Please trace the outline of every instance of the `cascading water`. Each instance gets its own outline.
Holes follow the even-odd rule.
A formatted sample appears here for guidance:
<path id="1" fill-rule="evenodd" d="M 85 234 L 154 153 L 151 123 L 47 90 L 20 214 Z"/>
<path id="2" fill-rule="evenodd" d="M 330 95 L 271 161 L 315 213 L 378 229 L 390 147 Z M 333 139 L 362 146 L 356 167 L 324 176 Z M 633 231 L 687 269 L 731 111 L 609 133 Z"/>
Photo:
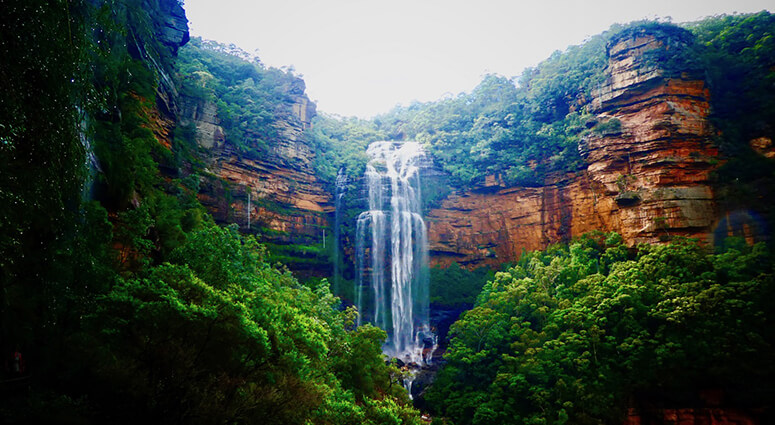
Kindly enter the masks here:
<path id="1" fill-rule="evenodd" d="M 420 364 L 431 359 L 423 355 L 425 346 L 435 338 L 429 327 L 429 294 L 427 232 L 421 213 L 420 166 L 425 159 L 425 153 L 420 144 L 413 142 L 374 142 L 368 148 L 369 162 L 366 167 L 365 182 L 368 199 L 368 210 L 360 214 L 357 219 L 356 240 L 357 278 L 355 284 L 355 302 L 360 314 L 358 321 L 365 320 L 387 331 L 389 336 L 383 352 L 407 363 Z"/>
<path id="2" fill-rule="evenodd" d="M 86 201 L 95 199 L 94 184 L 99 173 L 103 173 L 98 159 L 91 144 L 91 140 L 88 129 L 89 117 L 80 107 L 76 107 L 81 118 L 81 122 L 79 132 L 79 139 L 86 155 L 85 161 L 85 165 L 88 172 L 82 188 L 81 199 Z"/>
<path id="3" fill-rule="evenodd" d="M 333 290 L 333 294 L 339 294 L 340 274 L 340 259 L 339 254 L 340 246 L 340 242 L 342 207 L 342 200 L 346 193 L 349 181 L 344 169 L 339 169 L 336 177 L 335 208 L 334 237 L 333 258 L 333 281 L 334 279 Z"/>
<path id="4" fill-rule="evenodd" d="M 247 212 L 247 228 L 250 229 L 251 225 L 251 213 L 252 209 L 251 200 L 251 193 L 252 191 L 249 185 L 246 189 L 248 197 L 248 204 L 246 214 Z"/>

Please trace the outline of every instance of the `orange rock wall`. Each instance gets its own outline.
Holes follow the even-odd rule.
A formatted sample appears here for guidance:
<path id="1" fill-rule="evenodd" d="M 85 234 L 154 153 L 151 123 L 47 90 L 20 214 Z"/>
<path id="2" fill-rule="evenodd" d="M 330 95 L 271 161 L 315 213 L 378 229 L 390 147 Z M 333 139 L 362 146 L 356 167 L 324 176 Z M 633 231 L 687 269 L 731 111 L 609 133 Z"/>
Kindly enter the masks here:
<path id="1" fill-rule="evenodd" d="M 225 141 L 223 129 L 219 125 L 215 104 L 198 99 L 185 99 L 182 116 L 196 125 L 199 146 L 207 149 L 209 178 L 203 179 L 199 198 L 219 223 L 237 223 L 244 232 L 262 232 L 262 241 L 283 244 L 301 243 L 308 244 L 321 243 L 328 214 L 332 209 L 331 196 L 325 189 L 324 185 L 314 174 L 311 162 L 314 158 L 314 153 L 301 137 L 303 131 L 311 126 L 311 120 L 315 114 L 315 106 L 302 94 L 292 96 L 291 114 L 276 123 L 279 135 L 272 143 L 271 152 L 258 158 L 253 158 L 239 152 Z M 250 214 L 250 228 L 248 228 L 248 214 Z"/>
<path id="2" fill-rule="evenodd" d="M 594 114 L 601 129 L 606 125 L 614 130 L 593 131 L 581 143 L 579 149 L 586 162 L 585 168 L 576 173 L 549 176 L 546 185 L 540 188 L 502 187 L 494 192 L 489 188 L 453 194 L 428 214 L 429 238 L 433 264 L 447 265 L 454 261 L 470 266 L 493 265 L 516 259 L 523 250 L 536 250 L 595 229 L 620 232 L 628 244 L 655 243 L 677 235 L 708 239 L 717 214 L 709 176 L 717 161 L 718 151 L 709 143 L 712 130 L 708 123 L 709 93 L 703 81 L 686 75 L 672 77 L 642 59 L 643 53 L 655 49 L 665 49 L 666 45 L 654 35 L 639 34 L 620 40 L 610 47 L 606 83 L 596 92 L 588 110 Z"/>

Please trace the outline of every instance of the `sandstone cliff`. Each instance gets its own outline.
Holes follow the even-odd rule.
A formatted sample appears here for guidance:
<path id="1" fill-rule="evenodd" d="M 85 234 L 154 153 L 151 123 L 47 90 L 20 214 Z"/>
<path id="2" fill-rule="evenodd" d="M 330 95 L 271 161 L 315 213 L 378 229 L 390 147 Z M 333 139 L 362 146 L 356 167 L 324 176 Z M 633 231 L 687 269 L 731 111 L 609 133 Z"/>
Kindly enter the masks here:
<path id="1" fill-rule="evenodd" d="M 146 62 L 147 66 L 158 74 L 159 82 L 156 92 L 155 107 L 147 113 L 150 119 L 149 125 L 159 143 L 170 149 L 173 135 L 179 116 L 178 94 L 176 87 L 170 76 L 173 72 L 172 64 L 162 62 L 158 55 L 149 53 L 147 47 L 137 43 L 132 50 L 134 56 Z M 155 38 L 159 43 L 159 48 L 168 50 L 162 55 L 173 57 L 177 56 L 178 50 L 190 40 L 188 21 L 184 10 L 180 2 L 176 0 L 159 0 L 158 5 L 158 14 L 153 21 Z M 144 2 L 143 7 L 147 10 L 154 10 L 148 3 Z"/>
<path id="2" fill-rule="evenodd" d="M 579 147 L 586 166 L 579 172 L 550 175 L 545 186 L 536 188 L 504 187 L 491 178 L 486 187 L 451 195 L 429 214 L 429 234 L 432 263 L 445 265 L 454 261 L 471 266 L 502 263 L 516 259 L 523 250 L 536 250 L 595 229 L 620 232 L 628 244 L 658 242 L 677 235 L 708 239 L 717 214 L 709 175 L 717 162 L 718 151 L 709 143 L 713 130 L 708 124 L 709 94 L 702 80 L 687 72 L 667 72 L 660 61 L 653 61 L 654 53 L 674 54 L 684 47 L 681 41 L 643 30 L 616 37 L 608 46 L 609 61 L 605 82 L 596 92 L 587 109 L 597 117 L 595 126 Z"/>
<path id="3" fill-rule="evenodd" d="M 172 150 L 175 129 L 180 126 L 194 125 L 196 143 L 200 149 L 199 167 L 200 185 L 199 199 L 219 224 L 237 223 L 243 232 L 260 234 L 261 241 L 270 245 L 270 253 L 301 275 L 326 275 L 329 267 L 324 251 L 316 247 L 322 243 L 327 221 L 327 214 L 332 210 L 331 197 L 314 174 L 311 162 L 315 153 L 302 136 L 316 113 L 315 104 L 306 97 L 304 82 L 299 78 L 289 78 L 279 90 L 283 90 L 285 103 L 278 109 L 284 111 L 274 119 L 275 136 L 269 143 L 269 151 L 261 155 L 245 154 L 228 142 L 224 129 L 220 125 L 217 105 L 210 99 L 181 94 L 171 78 L 172 70 L 165 67 L 163 63 L 143 53 L 145 47 L 137 46 L 138 54 L 143 54 L 160 77 L 155 107 L 148 112 L 150 119 L 148 126 L 154 133 L 159 143 Z M 187 18 L 179 2 L 175 0 L 161 0 L 158 7 L 162 13 L 154 22 L 157 39 L 170 56 L 176 56 L 179 48 L 189 41 Z M 185 170 L 163 169 L 165 174 L 176 177 L 189 173 Z"/>
<path id="4" fill-rule="evenodd" d="M 168 50 L 167 54 L 172 57 L 177 56 L 179 48 L 187 44 L 190 38 L 187 18 L 182 5 L 178 0 L 161 0 L 157 3 L 160 14 L 154 18 L 154 32 L 160 48 Z M 152 55 L 142 52 L 146 48 L 138 46 L 140 51 L 138 55 L 144 58 L 150 67 L 155 70 L 159 78 L 159 84 L 157 92 L 157 115 L 153 118 L 158 118 L 165 122 L 166 129 L 172 129 L 179 114 L 177 99 L 178 95 L 176 87 L 171 77 L 173 65 L 164 63 L 160 58 L 156 58 Z M 159 140 L 170 141 L 169 134 Z M 152 10 L 146 1 L 143 6 L 148 10 Z"/>
<path id="5" fill-rule="evenodd" d="M 198 145 L 205 150 L 206 162 L 205 176 L 201 183 L 200 200 L 219 223 L 237 223 L 244 232 L 261 234 L 261 241 L 270 244 L 270 251 L 295 271 L 305 275 L 326 275 L 328 265 L 321 263 L 322 250 L 313 248 L 323 243 L 328 213 L 332 211 L 331 196 L 315 175 L 311 162 L 315 153 L 302 137 L 303 131 L 310 128 L 316 107 L 304 94 L 303 86 L 290 88 L 289 113 L 275 122 L 278 136 L 272 142 L 267 155 L 253 156 L 242 153 L 226 141 L 223 130 L 219 125 L 216 104 L 202 99 L 183 98 L 182 122 L 196 124 Z M 302 245 L 313 249 L 299 249 Z"/>

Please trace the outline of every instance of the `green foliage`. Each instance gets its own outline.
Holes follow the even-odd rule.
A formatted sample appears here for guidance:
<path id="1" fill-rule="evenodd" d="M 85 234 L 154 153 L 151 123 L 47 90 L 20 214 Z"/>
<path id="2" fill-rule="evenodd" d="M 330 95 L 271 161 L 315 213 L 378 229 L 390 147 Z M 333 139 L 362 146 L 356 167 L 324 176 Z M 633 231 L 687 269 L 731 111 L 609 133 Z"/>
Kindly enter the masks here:
<path id="1" fill-rule="evenodd" d="M 705 66 L 707 79 L 711 93 L 711 122 L 720 131 L 716 143 L 727 161 L 717 171 L 718 198 L 728 211 L 747 209 L 766 213 L 765 218 L 770 229 L 775 229 L 775 214 L 771 210 L 768 199 L 775 187 L 774 161 L 756 153 L 750 148 L 750 140 L 763 137 L 775 140 L 775 127 L 772 120 L 775 115 L 775 69 L 773 65 L 775 50 L 775 15 L 763 11 L 755 14 L 724 16 L 709 18 L 686 26 L 696 35 L 699 56 Z"/>
<path id="2" fill-rule="evenodd" d="M 473 306 L 476 299 L 486 281 L 491 280 L 494 276 L 494 271 L 487 267 L 482 267 L 472 270 L 468 270 L 462 267 L 457 263 L 452 263 L 449 267 L 443 268 L 438 266 L 431 268 L 430 275 L 430 299 L 431 303 L 443 309 L 454 308 L 469 308 Z"/>
<path id="3" fill-rule="evenodd" d="M 672 24 L 645 21 L 612 26 L 609 30 L 563 52 L 557 51 L 536 67 L 525 70 L 517 80 L 488 74 L 472 92 L 434 102 L 399 107 L 374 119 L 385 133 L 393 137 L 423 141 L 440 165 L 450 174 L 457 185 L 467 186 L 481 184 L 488 175 L 500 176 L 508 185 L 540 186 L 550 171 L 577 171 L 583 164 L 578 152 L 578 144 L 587 132 L 586 125 L 589 119 L 586 110 L 593 97 L 592 92 L 603 82 L 608 61 L 606 49 L 615 38 L 645 30 L 662 33 L 674 48 L 656 51 L 647 61 L 655 63 L 669 75 L 684 72 L 700 73 L 704 62 L 697 54 L 690 32 Z M 619 132 L 616 120 L 609 120 L 597 132 Z"/>
<path id="4" fill-rule="evenodd" d="M 194 127 L 178 126 L 169 149 L 157 142 L 153 112 L 159 87 L 168 85 L 174 57 L 154 36 L 166 19 L 158 1 L 130 0 L 48 2 L 28 0 L 4 2 L 0 34 L 0 88 L 0 203 L 6 206 L 0 213 L 0 352 L 4 356 L 18 345 L 35 373 L 24 378 L 24 391 L 7 391 L 0 402 L 0 416 L 11 422 L 136 423 L 142 422 L 351 424 L 420 423 L 399 382 L 401 372 L 380 354 L 385 332 L 368 325 L 353 329 L 354 310 L 340 311 L 324 280 L 306 287 L 276 267 L 256 239 L 239 235 L 235 228 L 216 228 L 196 198 L 199 186 L 198 166 Z M 684 396 L 703 387 L 723 387 L 735 405 L 753 405 L 772 397 L 772 310 L 767 302 L 773 297 L 772 260 L 762 245 L 751 247 L 731 241 L 714 256 L 686 242 L 628 252 L 618 235 L 597 235 L 521 257 L 519 264 L 485 283 L 473 309 L 456 324 L 447 364 L 429 397 L 443 414 L 461 423 L 559 422 L 592 423 L 615 421 L 626 400 L 685 404 Z M 582 110 L 602 75 L 608 32 L 548 59 L 517 82 L 490 74 L 471 94 L 397 109 L 372 121 L 319 117 L 307 136 L 318 153 L 313 166 L 331 184 L 340 167 L 351 176 L 362 176 L 367 143 L 382 139 L 419 139 L 458 183 L 475 184 L 490 174 L 500 174 L 508 183 L 539 185 L 548 171 L 578 169 L 577 144 L 589 120 Z M 720 147 L 730 159 L 719 174 L 720 181 L 743 181 L 743 185 L 721 186 L 731 204 L 749 206 L 772 178 L 772 164 L 747 147 L 751 137 L 772 137 L 772 15 L 765 13 L 707 20 L 690 27 L 698 41 L 692 47 L 709 76 Z M 276 120 L 289 119 L 291 98 L 304 93 L 303 81 L 291 72 L 268 68 L 235 47 L 197 40 L 182 51 L 176 74 L 183 97 L 215 102 L 229 142 L 245 155 L 265 155 L 277 135 Z M 451 306 L 467 305 L 488 273 L 454 268 L 434 271 L 434 301 Z M 319 261 L 327 255 L 320 246 L 289 247 L 288 253 Z M 359 211 L 355 189 L 344 204 L 345 224 Z M 446 183 L 428 193 L 428 207 L 446 195 Z M 697 65 L 693 59 L 675 63 L 675 71 Z M 619 131 L 612 122 L 595 131 Z"/>
<path id="5" fill-rule="evenodd" d="M 464 314 L 451 330 L 453 337 L 445 357 L 447 361 L 427 397 L 440 414 L 459 424 L 540 423 L 619 423 L 627 407 L 643 406 L 682 406 L 697 403 L 700 389 L 723 388 L 730 405 L 756 406 L 771 400 L 775 370 L 769 360 L 775 353 L 772 323 L 774 311 L 767 301 L 775 289 L 772 258 L 764 245 L 738 246 L 718 254 L 709 254 L 693 242 L 679 240 L 665 246 L 641 246 L 637 253 L 626 250 L 619 235 L 592 234 L 570 244 L 523 255 L 517 265 L 486 283 L 474 309 Z"/>
<path id="6" fill-rule="evenodd" d="M 0 23 L 0 55 L 3 59 L 0 68 L 0 87 L 4 88 L 0 102 L 0 201 L 4 207 L 0 211 L 0 294 L 11 285 L 35 285 L 42 282 L 41 265 L 48 265 L 61 247 L 60 241 L 73 229 L 74 214 L 86 171 L 83 146 L 79 137 L 80 114 L 78 109 L 87 90 L 84 60 L 89 41 L 84 37 L 85 21 L 77 14 L 88 7 L 83 1 L 64 3 L 55 8 L 49 7 L 47 1 L 10 1 L 3 4 L 4 17 Z M 7 310 L 7 301 L 0 296 L 0 309 Z"/>
<path id="7" fill-rule="evenodd" d="M 597 134 L 601 136 L 613 135 L 621 133 L 621 121 L 616 118 L 611 118 L 593 127 L 592 131 Z"/>
<path id="8" fill-rule="evenodd" d="M 99 160 L 103 172 L 102 176 L 108 188 L 108 201 L 125 208 L 136 191 L 146 192 L 152 189 L 158 178 L 158 165 L 154 157 L 164 148 L 159 144 L 149 126 L 149 113 L 155 99 L 156 76 L 142 61 L 131 58 L 126 50 L 118 63 L 114 57 L 101 58 L 101 62 L 96 62 L 103 72 L 97 90 L 104 90 L 105 97 L 93 125 L 92 133 L 94 152 Z"/>
<path id="9" fill-rule="evenodd" d="M 469 94 L 463 94 L 436 102 L 400 107 L 375 119 L 387 133 L 424 142 L 439 163 L 458 185 L 482 184 L 486 175 L 501 175 L 507 183 L 529 186 L 541 185 L 546 172 L 553 170 L 576 170 L 580 163 L 577 146 L 584 127 L 581 109 L 591 98 L 590 91 L 601 81 L 606 63 L 605 46 L 611 33 L 605 33 L 588 40 L 584 45 L 571 47 L 564 53 L 557 52 L 533 69 L 526 70 L 518 81 L 495 75 L 489 75 Z"/>
<path id="10" fill-rule="evenodd" d="M 0 102 L 0 199 L 9 206 L 0 213 L 0 246 L 3 256 L 0 278 L 0 354 L 5 360 L 11 349 L 21 349 L 31 372 L 18 381 L 24 391 L 5 391 L 0 401 L 0 417 L 10 423 L 280 423 L 285 424 L 394 423 L 419 424 L 419 419 L 398 380 L 401 373 L 380 354 L 385 333 L 373 327 L 353 328 L 354 311 L 338 311 L 339 301 L 328 292 L 326 281 L 312 288 L 300 285 L 292 275 L 271 266 L 265 250 L 254 238 L 240 236 L 235 228 L 217 228 L 197 199 L 199 183 L 198 167 L 194 127 L 181 125 L 174 132 L 171 148 L 161 145 L 154 134 L 156 95 L 171 73 L 172 52 L 153 38 L 166 17 L 158 1 L 116 0 L 100 2 L 14 2 L 2 6 L 8 13 L 0 24 L 0 51 L 8 60 L 0 70 L 0 83 L 5 93 Z M 269 140 L 273 130 L 264 124 L 288 107 L 287 97 L 304 90 L 297 77 L 238 57 L 221 45 L 193 48 L 183 65 L 215 76 L 212 85 L 190 84 L 183 89 L 222 96 L 227 126 L 245 119 L 248 125 L 229 132 L 254 141 Z M 262 105 L 246 105 L 247 96 L 266 96 Z M 7 369 L 1 369 L 0 380 L 17 382 Z M 94 168 L 88 181 L 87 164 Z"/>
<path id="11" fill-rule="evenodd" d="M 290 268 L 300 274 L 297 277 L 304 280 L 299 272 L 304 269 L 321 270 L 325 270 L 330 269 L 330 254 L 331 250 L 328 246 L 324 249 L 322 243 L 316 244 L 284 244 L 266 243 L 269 252 L 268 259 L 273 264 L 281 264 Z"/>
<path id="12" fill-rule="evenodd" d="M 329 294 L 326 284 L 314 289 L 300 285 L 290 274 L 271 268 L 265 259 L 265 250 L 251 237 L 240 236 L 235 227 L 222 228 L 212 225 L 191 234 L 186 242 L 170 254 L 171 263 L 152 267 L 141 277 L 120 281 L 101 301 L 90 322 L 100 331 L 99 373 L 102 395 L 124 423 L 156 419 L 181 419 L 188 423 L 234 422 L 251 423 L 327 423 L 343 409 L 368 423 L 381 423 L 385 416 L 405 418 L 393 423 L 413 423 L 417 415 L 409 410 L 395 371 L 386 365 L 381 353 L 381 346 L 386 336 L 382 330 L 367 326 L 352 330 L 353 311 L 336 311 L 338 300 Z"/>
<path id="13" fill-rule="evenodd" d="M 347 118 L 322 114 L 315 117 L 312 130 L 306 133 L 308 138 L 316 153 L 314 164 L 316 175 L 331 185 L 331 193 L 335 192 L 333 185 L 339 170 L 343 169 L 347 176 L 351 178 L 359 178 L 363 176 L 368 159 L 366 149 L 370 143 L 388 139 L 387 135 L 379 129 L 378 123 L 352 117 Z"/>
<path id="14" fill-rule="evenodd" d="M 660 49 L 654 49 L 644 52 L 641 58 L 647 67 L 659 70 L 666 77 L 674 77 L 689 76 L 695 78 L 702 78 L 706 67 L 701 57 L 698 53 L 696 39 L 690 31 L 680 26 L 662 23 L 657 21 L 643 21 L 635 25 L 631 25 L 619 32 L 612 38 L 611 44 L 625 38 L 634 38 L 644 33 L 652 34 L 657 37 L 666 48 Z"/>
<path id="15" fill-rule="evenodd" d="M 265 67 L 258 58 L 247 53 L 233 45 L 226 45 L 194 37 L 187 45 L 181 48 L 176 66 L 178 85 L 182 94 L 192 102 L 212 101 L 216 103 L 219 121 L 226 134 L 226 141 L 236 147 L 241 153 L 254 157 L 266 155 L 278 135 L 278 130 L 275 125 L 280 118 L 291 120 L 296 116 L 291 113 L 291 97 L 303 95 L 305 87 L 304 81 L 289 71 Z"/>
<path id="16" fill-rule="evenodd" d="M 708 76 L 712 93 L 714 123 L 722 130 L 722 150 L 734 158 L 723 169 L 720 181 L 729 181 L 729 176 L 745 175 L 748 181 L 771 176 L 772 165 L 753 153 L 746 143 L 756 137 L 774 137 L 770 118 L 775 105 L 771 94 L 773 74 L 771 63 L 774 46 L 772 15 L 766 11 L 758 14 L 715 17 L 681 27 L 672 24 L 649 21 L 634 22 L 624 26 L 614 25 L 609 30 L 563 52 L 557 51 L 535 68 L 527 69 L 517 80 L 488 74 L 473 91 L 433 102 L 419 103 L 397 108 L 370 121 L 352 119 L 326 122 L 312 136 L 325 151 L 336 152 L 322 160 L 323 175 L 332 181 L 336 171 L 345 164 L 355 177 L 365 162 L 362 150 L 371 141 L 379 139 L 416 140 L 424 143 L 442 168 L 448 172 L 456 184 L 466 186 L 481 184 L 487 175 L 498 175 L 510 185 L 540 186 L 549 171 L 577 171 L 583 163 L 578 153 L 578 145 L 585 133 L 589 117 L 585 112 L 594 91 L 603 81 L 607 62 L 606 47 L 620 38 L 645 31 L 659 34 L 670 47 L 646 52 L 645 63 L 658 68 L 668 77 L 676 75 Z M 609 120 L 593 128 L 599 134 L 618 133 L 621 129 L 618 120 Z M 756 164 L 752 169 L 735 164 Z"/>
<path id="17" fill-rule="evenodd" d="M 141 416 L 183 418 L 187 421 L 210 422 L 216 417 L 249 422 L 278 423 L 301 423 L 322 396 L 312 379 L 313 372 L 323 362 L 328 331 L 325 321 L 312 321 L 312 312 L 333 300 L 319 299 L 302 287 L 295 288 L 292 278 L 268 267 L 253 240 L 240 238 L 235 230 L 210 227 L 192 235 L 189 242 L 174 252 L 171 259 L 178 264 L 157 266 L 149 270 L 147 277 L 122 281 L 105 297 L 93 319 L 106 339 L 107 356 L 102 367 L 107 386 L 129 390 L 128 394 L 117 393 L 114 400 L 124 400 L 128 412 L 135 411 Z"/>
<path id="18" fill-rule="evenodd" d="M 700 53 L 706 63 L 709 81 L 712 92 L 714 124 L 723 131 L 721 147 L 734 154 L 734 147 L 741 148 L 754 138 L 763 136 L 770 137 L 775 136 L 775 130 L 771 123 L 772 112 L 775 108 L 775 102 L 772 98 L 772 83 L 775 78 L 775 72 L 772 68 L 772 59 L 775 54 L 775 15 L 764 11 L 757 14 L 725 16 L 710 18 L 687 26 L 694 33 L 701 48 Z"/>

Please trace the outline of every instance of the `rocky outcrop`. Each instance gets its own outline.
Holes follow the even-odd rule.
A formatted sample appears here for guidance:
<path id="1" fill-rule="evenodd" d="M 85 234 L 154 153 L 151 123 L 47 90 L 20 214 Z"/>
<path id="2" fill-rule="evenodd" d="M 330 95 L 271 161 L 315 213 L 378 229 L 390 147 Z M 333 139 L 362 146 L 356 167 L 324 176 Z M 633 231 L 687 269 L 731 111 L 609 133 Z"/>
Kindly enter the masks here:
<path id="1" fill-rule="evenodd" d="M 585 177 L 589 178 L 591 188 L 608 200 L 613 197 L 615 204 L 601 214 L 603 228 L 620 232 L 629 243 L 656 243 L 665 236 L 678 235 L 707 239 L 715 218 L 715 208 L 709 175 L 717 163 L 718 151 L 710 142 L 712 131 L 707 119 L 710 110 L 709 93 L 703 81 L 685 73 L 670 77 L 655 64 L 644 61 L 646 53 L 657 50 L 681 50 L 680 40 L 661 39 L 645 32 L 636 32 L 618 40 L 609 50 L 610 59 L 608 80 L 591 105 L 601 124 L 619 122 L 619 131 L 594 133 L 587 139 L 582 152 L 588 164 Z"/>
<path id="2" fill-rule="evenodd" d="M 708 240 L 717 215 L 710 175 L 717 162 L 718 150 L 709 143 L 713 131 L 708 123 L 709 93 L 703 81 L 690 73 L 663 69 L 663 62 L 652 59 L 658 55 L 678 55 L 686 43 L 678 37 L 642 30 L 626 33 L 611 42 L 608 48 L 609 60 L 606 83 L 596 92 L 588 110 L 596 116 L 594 126 L 578 147 L 587 164 L 580 172 L 550 175 L 542 188 L 502 187 L 495 178 L 489 180 L 489 187 L 451 195 L 429 214 L 429 237 L 433 264 L 445 265 L 454 261 L 471 266 L 502 263 L 516 259 L 523 250 L 536 250 L 595 229 L 620 232 L 628 244 L 655 243 L 677 235 Z"/>
<path id="3" fill-rule="evenodd" d="M 181 0 L 159 0 L 159 8 L 162 14 L 158 29 L 156 28 L 157 39 L 171 50 L 173 55 L 176 55 L 178 48 L 186 44 L 189 40 L 188 21 Z"/>
<path id="4" fill-rule="evenodd" d="M 143 4 L 143 9 L 149 13 L 153 25 L 154 39 L 160 44 L 156 47 L 152 47 L 135 37 L 131 37 L 134 42 L 129 45 L 130 50 L 135 57 L 144 61 L 156 74 L 159 80 L 157 91 L 156 107 L 161 118 L 175 121 L 179 114 L 177 101 L 178 93 L 174 82 L 171 76 L 173 72 L 173 64 L 168 58 L 177 56 L 179 48 L 185 45 L 190 40 L 188 21 L 181 2 L 177 0 L 160 0 L 153 2 L 146 0 Z M 169 128 L 174 128 L 174 121 Z"/>
<path id="5" fill-rule="evenodd" d="M 154 39 L 160 42 L 160 47 L 166 48 L 167 52 L 158 52 L 154 47 L 150 49 L 136 37 L 131 39 L 135 42 L 129 44 L 129 49 L 134 58 L 144 61 L 149 69 L 156 73 L 159 79 L 154 107 L 147 112 L 149 119 L 148 127 L 153 131 L 156 138 L 166 149 L 171 149 L 173 135 L 180 113 L 177 90 L 171 76 L 174 71 L 172 62 L 162 60 L 162 56 L 176 57 L 179 49 L 189 41 L 189 30 L 187 17 L 180 1 L 176 0 L 159 0 L 157 4 L 147 1 L 143 1 L 143 9 L 152 16 Z"/>
<path id="6" fill-rule="evenodd" d="M 260 234 L 262 241 L 270 245 L 270 251 L 301 276 L 311 273 L 326 275 L 329 265 L 321 263 L 324 258 L 314 248 L 292 253 L 282 252 L 284 247 L 301 246 L 308 248 L 322 243 L 327 225 L 327 214 L 333 209 L 328 192 L 314 174 L 312 163 L 314 152 L 302 137 L 303 131 L 311 127 L 311 121 L 316 113 L 316 105 L 305 95 L 305 82 L 300 78 L 288 78 L 278 90 L 283 92 L 286 104 L 280 106 L 273 124 L 276 130 L 267 152 L 249 154 L 242 152 L 227 142 L 224 130 L 220 125 L 217 105 L 209 99 L 181 95 L 170 77 L 172 70 L 165 68 L 165 62 L 147 53 L 143 44 L 136 44 L 135 52 L 160 76 L 155 107 L 148 111 L 149 119 L 148 128 L 154 132 L 158 141 L 168 149 L 172 148 L 173 133 L 176 127 L 194 125 L 195 138 L 201 154 L 197 161 L 203 161 L 204 169 L 199 171 L 200 181 L 200 201 L 220 224 L 239 224 L 241 231 Z M 159 0 L 155 9 L 147 2 L 147 10 L 157 10 L 153 20 L 156 39 L 175 57 L 179 48 L 189 41 L 188 22 L 183 8 L 178 0 Z M 162 169 L 164 173 L 172 177 L 178 177 L 188 171 L 181 169 Z"/>
<path id="7" fill-rule="evenodd" d="M 323 227 L 327 225 L 325 214 L 331 210 L 330 196 L 312 173 L 308 158 L 312 158 L 312 152 L 305 144 L 286 138 L 276 147 L 270 156 L 262 158 L 251 158 L 241 155 L 228 143 L 213 148 L 212 165 L 207 169 L 218 179 L 209 179 L 202 188 L 200 199 L 218 221 L 226 223 L 237 223 L 246 231 L 272 230 L 268 235 L 272 242 L 295 243 L 304 238 L 321 239 Z M 250 207 L 248 207 L 248 192 L 250 192 Z M 248 229 L 248 214 L 252 223 Z"/>
<path id="8" fill-rule="evenodd" d="M 195 136 L 197 145 L 207 150 L 214 149 L 220 149 L 223 145 L 225 141 L 225 136 L 217 115 L 217 107 L 214 102 L 202 99 L 189 97 L 182 97 L 181 124 L 185 125 L 192 124 L 196 127 Z"/>
<path id="9" fill-rule="evenodd" d="M 754 151 L 763 156 L 769 159 L 775 158 L 775 145 L 771 139 L 766 137 L 760 137 L 750 141 L 749 144 Z"/>
<path id="10" fill-rule="evenodd" d="M 466 266 L 497 265 L 517 258 L 522 251 L 540 249 L 551 243 L 567 239 L 572 231 L 569 227 L 572 211 L 579 208 L 573 205 L 567 197 L 571 188 L 566 186 L 561 189 L 558 185 L 537 188 L 505 188 L 493 193 L 471 191 L 452 195 L 442 202 L 441 207 L 430 211 L 428 219 L 431 264 L 446 266 L 455 261 Z M 590 204 L 595 201 L 576 197 L 576 203 Z M 591 217 L 589 231 L 595 227 L 591 224 L 598 221 Z M 591 194 L 587 189 L 577 194 Z M 579 228 L 580 213 L 576 221 Z M 586 226 L 577 231 L 587 231 Z M 583 207 L 581 213 L 587 213 Z"/>
<path id="11" fill-rule="evenodd" d="M 156 89 L 156 96 L 154 105 L 144 112 L 148 118 L 146 126 L 153 132 L 158 142 L 166 148 L 171 150 L 174 130 L 178 123 L 180 112 L 177 89 L 170 76 L 174 71 L 173 60 L 163 60 L 162 57 L 176 57 L 179 49 L 189 41 L 189 30 L 187 17 L 180 1 L 176 0 L 160 0 L 156 3 L 146 1 L 142 2 L 142 9 L 151 16 L 151 21 L 153 25 L 153 39 L 161 43 L 160 47 L 167 48 L 166 52 L 158 51 L 155 47 L 151 48 L 147 47 L 148 40 L 144 41 L 141 37 L 131 37 L 128 43 L 128 50 L 135 59 L 143 61 L 148 69 L 156 74 L 159 80 Z M 146 31 L 129 28 L 130 34 L 136 33 L 142 33 Z M 171 170 L 162 170 L 166 173 Z"/>
<path id="12" fill-rule="evenodd" d="M 312 163 L 314 152 L 302 137 L 302 132 L 310 127 L 315 113 L 315 105 L 307 99 L 302 86 L 287 88 L 290 95 L 289 114 L 275 121 L 278 135 L 271 143 L 270 151 L 260 156 L 241 153 L 232 145 L 226 142 L 223 129 L 219 125 L 216 105 L 201 99 L 185 98 L 183 104 L 183 123 L 193 123 L 196 127 L 197 143 L 207 154 L 206 177 L 202 179 L 199 198 L 218 222 L 224 224 L 237 223 L 244 232 L 261 234 L 262 241 L 276 246 L 272 251 L 276 253 L 282 250 L 282 246 L 300 245 L 311 246 L 322 244 L 327 223 L 327 214 L 333 210 L 331 196 L 314 174 Z M 285 264 L 301 275 L 326 275 L 328 266 L 313 258 L 296 261 L 292 258 L 283 258 Z"/>

